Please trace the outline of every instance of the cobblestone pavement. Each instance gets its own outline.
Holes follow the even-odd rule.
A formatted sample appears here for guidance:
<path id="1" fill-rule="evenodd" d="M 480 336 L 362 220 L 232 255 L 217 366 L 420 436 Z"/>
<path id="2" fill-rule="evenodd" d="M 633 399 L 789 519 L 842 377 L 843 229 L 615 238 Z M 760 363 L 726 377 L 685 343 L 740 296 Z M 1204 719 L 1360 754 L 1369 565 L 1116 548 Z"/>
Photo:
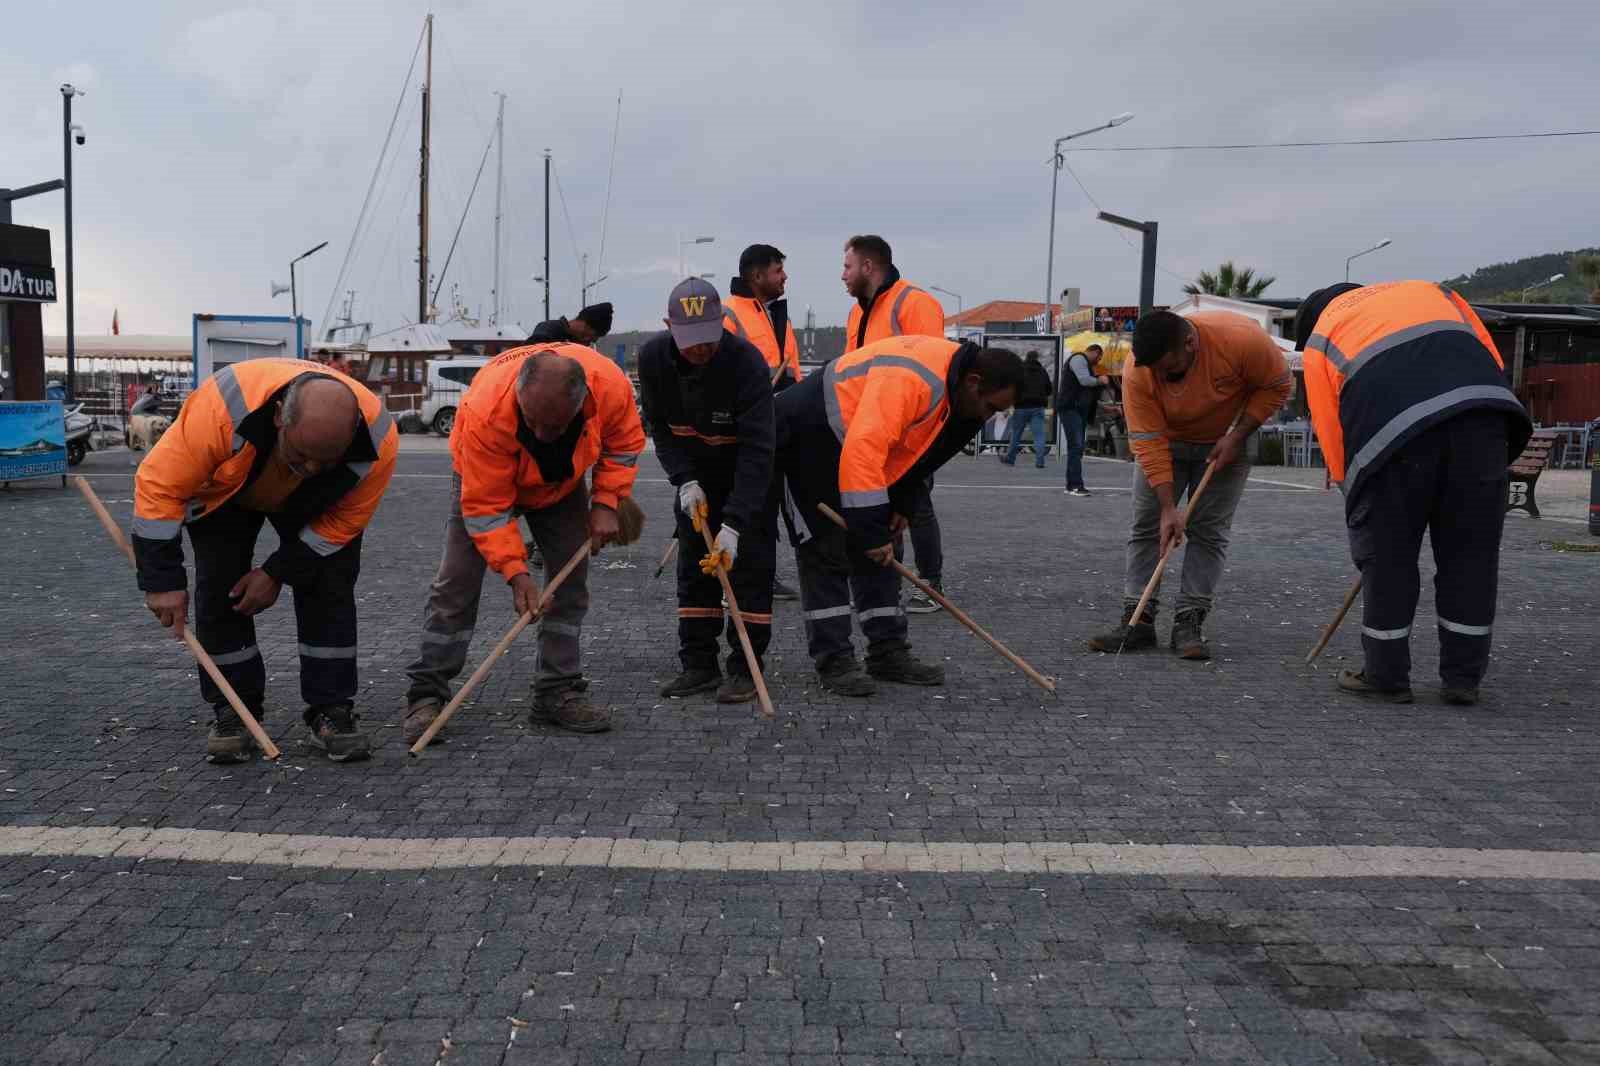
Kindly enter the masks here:
<path id="1" fill-rule="evenodd" d="M 1262 469 L 1243 501 L 1208 665 L 1157 654 L 1089 655 L 1081 643 L 1117 614 L 1130 468 L 1091 462 L 1092 499 L 1063 498 L 1060 473 L 959 458 L 938 481 L 950 596 L 1061 685 L 1052 700 L 947 617 L 913 616 L 917 651 L 947 663 L 949 685 L 840 702 L 813 684 L 796 603 L 778 603 L 769 681 L 780 718 L 763 724 L 750 708 L 658 699 L 654 687 L 676 669 L 671 581 L 653 581 L 671 494 L 651 462 L 638 492 L 654 523 L 641 543 L 598 559 L 583 646 L 593 694 L 618 710 L 612 734 L 572 738 L 526 724 L 533 643 L 525 637 L 451 726 L 452 742 L 412 761 L 399 740 L 399 702 L 446 509 L 448 457 L 410 449 L 365 546 L 361 587 L 362 711 L 379 747 L 371 763 L 331 766 L 302 742 L 291 613 L 282 601 L 260 625 L 281 765 L 207 766 L 193 662 L 147 618 L 125 566 L 76 494 L 40 486 L 0 495 L 0 666 L 6 711 L 0 748 L 0 1061 L 112 1063 L 530 1063 L 1225 1062 L 1600 1062 L 1600 804 L 1594 776 L 1600 557 L 1549 550 L 1573 528 L 1522 520 L 1507 523 L 1494 663 L 1482 707 L 1462 713 L 1439 704 L 1427 592 L 1415 643 L 1417 705 L 1381 708 L 1336 697 L 1329 677 L 1359 649 L 1350 625 L 1313 670 L 1300 662 L 1352 580 L 1337 498 Z M 81 469 L 124 522 L 132 511 L 125 457 L 92 455 Z M 470 660 L 478 661 L 512 621 L 508 595 L 491 586 Z M 1047 856 L 1123 856 L 1103 866 L 1048 862 Z M 839 863 L 875 849 L 919 861 Z"/>

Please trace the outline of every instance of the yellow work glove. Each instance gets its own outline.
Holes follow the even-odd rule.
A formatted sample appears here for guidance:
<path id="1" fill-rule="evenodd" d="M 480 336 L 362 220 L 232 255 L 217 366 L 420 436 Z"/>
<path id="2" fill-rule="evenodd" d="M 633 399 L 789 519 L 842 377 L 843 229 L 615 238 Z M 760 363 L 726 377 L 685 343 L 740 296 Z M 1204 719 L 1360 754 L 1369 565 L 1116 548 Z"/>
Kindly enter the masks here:
<path id="1" fill-rule="evenodd" d="M 703 500 L 695 503 L 691 515 L 692 524 L 695 531 L 705 531 L 709 512 L 708 504 Z"/>
<path id="2" fill-rule="evenodd" d="M 729 553 L 722 549 L 717 549 L 710 552 L 700 560 L 700 567 L 703 573 L 709 576 L 713 576 L 720 572 L 726 573 L 730 567 L 731 561 Z"/>

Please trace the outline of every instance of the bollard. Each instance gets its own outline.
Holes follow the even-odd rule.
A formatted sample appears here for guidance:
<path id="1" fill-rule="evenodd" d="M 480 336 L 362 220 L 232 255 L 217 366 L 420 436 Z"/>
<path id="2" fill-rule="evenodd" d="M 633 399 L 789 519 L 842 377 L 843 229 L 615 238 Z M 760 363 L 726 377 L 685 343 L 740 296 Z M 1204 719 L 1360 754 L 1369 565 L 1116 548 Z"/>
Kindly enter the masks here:
<path id="1" fill-rule="evenodd" d="M 1600 536 L 1600 446 L 1597 446 L 1591 473 L 1591 486 L 1589 508 L 1588 529 L 1592 536 Z"/>

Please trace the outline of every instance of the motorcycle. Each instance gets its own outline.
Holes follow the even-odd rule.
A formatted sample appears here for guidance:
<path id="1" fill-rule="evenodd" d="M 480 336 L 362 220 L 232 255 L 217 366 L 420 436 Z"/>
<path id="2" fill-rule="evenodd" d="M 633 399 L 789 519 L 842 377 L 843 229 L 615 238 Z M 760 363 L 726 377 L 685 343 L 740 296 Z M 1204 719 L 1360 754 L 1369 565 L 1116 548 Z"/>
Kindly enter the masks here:
<path id="1" fill-rule="evenodd" d="M 98 421 L 93 417 L 82 412 L 82 402 L 64 408 L 65 441 L 67 452 L 67 462 L 69 466 L 77 466 L 94 447 L 93 435 L 99 427 Z"/>

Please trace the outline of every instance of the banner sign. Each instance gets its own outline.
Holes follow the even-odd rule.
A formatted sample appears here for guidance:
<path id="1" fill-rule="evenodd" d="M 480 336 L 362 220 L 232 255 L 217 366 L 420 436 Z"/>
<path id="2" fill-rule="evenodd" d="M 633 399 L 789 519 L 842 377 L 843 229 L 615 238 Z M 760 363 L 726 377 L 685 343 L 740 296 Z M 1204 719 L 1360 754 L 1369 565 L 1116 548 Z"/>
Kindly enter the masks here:
<path id="1" fill-rule="evenodd" d="M 59 401 L 38 402 L 0 402 L 0 481 L 64 475 L 67 469 L 63 404 Z"/>
<path id="2" fill-rule="evenodd" d="M 0 301 L 20 301 L 46 303 L 56 302 L 56 287 L 54 267 L 8 263 L 0 263 Z"/>

